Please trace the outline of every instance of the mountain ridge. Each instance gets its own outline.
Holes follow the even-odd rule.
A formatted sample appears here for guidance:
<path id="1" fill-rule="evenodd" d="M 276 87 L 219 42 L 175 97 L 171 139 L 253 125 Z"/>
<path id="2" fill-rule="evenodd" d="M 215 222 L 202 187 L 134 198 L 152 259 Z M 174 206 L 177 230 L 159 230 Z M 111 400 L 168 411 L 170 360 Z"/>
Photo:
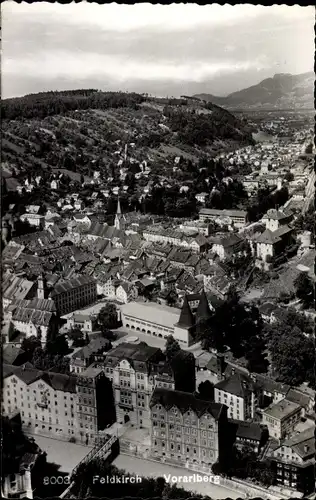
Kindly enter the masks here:
<path id="1" fill-rule="evenodd" d="M 195 94 L 193 97 L 222 106 L 228 109 L 244 109 L 260 107 L 270 107 L 282 109 L 305 109 L 314 107 L 314 87 L 315 75 L 312 71 L 295 75 L 288 73 L 278 73 L 271 77 L 267 78 L 256 84 L 244 89 L 231 93 L 225 97 L 215 96 L 207 93 L 199 94 Z"/>

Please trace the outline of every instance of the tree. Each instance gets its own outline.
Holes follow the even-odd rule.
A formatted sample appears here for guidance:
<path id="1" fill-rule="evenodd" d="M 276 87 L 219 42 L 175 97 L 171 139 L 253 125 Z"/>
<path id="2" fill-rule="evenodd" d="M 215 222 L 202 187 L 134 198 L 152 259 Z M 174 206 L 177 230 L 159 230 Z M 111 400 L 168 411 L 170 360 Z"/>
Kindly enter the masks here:
<path id="1" fill-rule="evenodd" d="M 303 272 L 297 276 L 294 282 L 296 297 L 301 300 L 304 308 L 305 309 L 312 307 L 314 303 L 314 284 L 310 277 L 309 277 L 307 273 Z"/>
<path id="2" fill-rule="evenodd" d="M 213 384 L 208 380 L 204 380 L 206 381 L 201 382 L 198 387 L 198 395 L 201 399 L 205 400 L 214 401 L 214 384 Z"/>
<path id="3" fill-rule="evenodd" d="M 21 344 L 21 349 L 25 351 L 27 355 L 29 360 L 31 360 L 34 353 L 35 349 L 40 348 L 41 348 L 41 341 L 35 336 L 30 336 L 32 337 L 28 337 L 24 338 Z"/>
<path id="4" fill-rule="evenodd" d="M 289 171 L 289 172 L 286 173 L 284 177 L 285 180 L 289 182 L 293 181 L 294 179 L 294 175 L 293 173 Z"/>
<path id="5" fill-rule="evenodd" d="M 117 309 L 115 305 L 116 304 L 107 303 L 100 311 L 98 315 L 97 321 L 101 328 L 101 331 L 113 329 L 117 328 L 118 324 L 118 318 Z"/>
<path id="6" fill-rule="evenodd" d="M 314 366 L 315 354 L 315 347 L 312 338 L 307 337 L 295 326 L 290 326 L 279 321 L 277 324 L 270 327 L 269 351 L 271 356 L 272 365 L 279 381 L 296 387 L 304 382 L 308 382 L 315 384 Z"/>
<path id="7" fill-rule="evenodd" d="M 46 352 L 54 355 L 64 355 L 70 353 L 69 348 L 65 335 L 59 335 L 54 339 L 50 340 L 48 339 L 46 343 Z"/>
<path id="8" fill-rule="evenodd" d="M 174 339 L 175 338 L 171 335 L 169 335 L 166 340 L 165 349 L 165 354 L 167 359 L 170 360 L 179 352 L 181 351 L 181 348 L 178 341 Z"/>

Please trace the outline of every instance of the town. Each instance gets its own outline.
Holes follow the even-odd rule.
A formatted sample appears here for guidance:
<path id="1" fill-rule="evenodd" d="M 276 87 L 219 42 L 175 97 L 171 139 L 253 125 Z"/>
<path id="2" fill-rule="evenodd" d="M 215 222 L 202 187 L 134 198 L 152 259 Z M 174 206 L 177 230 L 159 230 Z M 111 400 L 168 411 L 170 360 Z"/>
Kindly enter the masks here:
<path id="1" fill-rule="evenodd" d="M 199 96 L 160 97 L 134 92 L 80 90 L 32 94 L 3 100 L 1 179 L 2 203 L 1 231 L 2 259 L 2 393 L 3 471 L 2 492 L 3 498 L 116 498 L 212 499 L 260 497 L 264 499 L 315 498 L 315 353 L 314 334 L 315 240 L 314 110 L 307 108 L 272 109 L 262 107 L 230 111 Z"/>

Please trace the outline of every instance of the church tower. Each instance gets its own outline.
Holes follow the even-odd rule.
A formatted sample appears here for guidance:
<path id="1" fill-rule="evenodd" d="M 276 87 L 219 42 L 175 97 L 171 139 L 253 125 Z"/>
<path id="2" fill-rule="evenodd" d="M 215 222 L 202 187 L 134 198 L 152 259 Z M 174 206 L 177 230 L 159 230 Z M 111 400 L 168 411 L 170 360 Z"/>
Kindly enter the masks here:
<path id="1" fill-rule="evenodd" d="M 38 285 L 37 290 L 37 298 L 39 299 L 43 299 L 47 298 L 46 295 L 46 281 L 42 274 L 40 274 L 37 281 Z"/>
<path id="2" fill-rule="evenodd" d="M 118 198 L 117 209 L 115 217 L 114 225 L 117 230 L 124 230 L 125 228 L 125 223 L 126 221 L 121 209 L 120 200 L 118 196 Z"/>
<path id="3" fill-rule="evenodd" d="M 176 339 L 180 339 L 188 346 L 192 345 L 194 342 L 195 326 L 195 322 L 193 314 L 190 308 L 187 296 L 185 296 L 184 299 L 178 322 L 174 326 L 174 335 Z"/>

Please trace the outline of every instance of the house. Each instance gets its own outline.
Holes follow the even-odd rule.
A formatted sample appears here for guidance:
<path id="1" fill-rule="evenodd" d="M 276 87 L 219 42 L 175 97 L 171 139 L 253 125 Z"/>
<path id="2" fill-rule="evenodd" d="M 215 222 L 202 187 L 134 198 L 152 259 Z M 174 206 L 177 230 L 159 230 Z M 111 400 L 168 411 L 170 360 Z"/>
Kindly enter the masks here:
<path id="1" fill-rule="evenodd" d="M 279 255 L 292 241 L 292 237 L 293 229 L 285 225 L 280 227 L 274 231 L 267 229 L 261 234 L 257 237 L 255 241 L 256 245 L 256 254 L 259 261 L 265 265 L 265 263 L 269 263 L 271 259 Z"/>
<path id="2" fill-rule="evenodd" d="M 262 412 L 262 423 L 268 427 L 270 436 L 276 440 L 282 440 L 290 436 L 293 432 L 295 427 L 300 420 L 302 412 L 302 407 L 298 404 L 283 398 L 281 401 L 271 405 Z"/>
<path id="3" fill-rule="evenodd" d="M 267 212 L 261 219 L 264 224 L 265 224 L 266 228 L 273 232 L 277 230 L 282 226 L 287 225 L 293 220 L 293 215 L 290 213 L 286 213 L 280 210 L 272 209 L 271 209 L 267 211 Z"/>
<path id="4" fill-rule="evenodd" d="M 282 442 L 279 447 L 273 450 L 270 457 L 272 460 L 272 465 L 276 473 L 277 486 L 292 488 L 297 491 L 303 493 L 305 497 L 316 491 L 315 490 L 315 429 L 312 427 Z"/>
<path id="5" fill-rule="evenodd" d="M 265 303 L 259 306 L 258 308 L 263 320 L 269 323 L 273 323 L 277 321 L 277 319 L 275 315 L 275 312 L 279 309 L 277 305 L 273 303 L 269 302 L 265 302 Z"/>
<path id="6" fill-rule="evenodd" d="M 128 302 L 136 300 L 138 296 L 138 292 L 137 288 L 134 284 L 125 282 L 124 282 L 118 286 L 116 290 L 116 296 L 117 300 L 125 304 L 129 303 Z"/>
<path id="7" fill-rule="evenodd" d="M 86 315 L 78 313 L 74 313 L 71 317 L 67 319 L 67 327 L 71 329 L 79 329 L 83 331 L 81 332 L 88 333 L 92 333 L 92 331 L 96 328 L 97 322 L 97 317 L 93 315 Z"/>
<path id="8" fill-rule="evenodd" d="M 241 248 L 243 240 L 238 235 L 234 234 L 218 236 L 208 238 L 208 241 L 211 246 L 211 251 L 216 254 L 217 254 L 220 260 L 223 261 L 231 257 L 237 253 Z"/>
<path id="9" fill-rule="evenodd" d="M 85 206 L 84 201 L 82 200 L 76 200 L 74 204 L 74 208 L 77 210 L 83 210 Z"/>
<path id="10" fill-rule="evenodd" d="M 205 204 L 206 197 L 208 196 L 208 193 L 204 192 L 203 192 L 196 194 L 195 197 L 197 201 L 203 204 Z"/>
<path id="11" fill-rule="evenodd" d="M 22 277 L 10 274 L 10 275 L 2 275 L 2 297 L 3 309 L 5 310 L 10 304 L 16 300 L 24 299 L 28 299 L 35 295 L 37 286 L 33 281 L 30 281 Z"/>
<path id="12" fill-rule="evenodd" d="M 40 339 L 42 343 L 45 343 L 48 333 L 57 334 L 59 323 L 54 302 L 48 299 L 43 299 L 35 298 L 31 300 L 18 300 L 8 308 L 11 308 L 10 314 L 12 315 L 11 318 L 14 327 L 26 337 L 35 336 Z"/>
<path id="13" fill-rule="evenodd" d="M 56 190 L 59 189 L 60 181 L 57 179 L 53 179 L 50 184 L 50 186 L 52 190 Z"/>
<path id="14" fill-rule="evenodd" d="M 221 381 L 214 386 L 214 398 L 215 402 L 227 405 L 228 407 L 228 417 L 237 420 L 250 420 L 254 418 L 255 412 L 258 402 L 258 394 L 260 393 L 259 386 L 256 385 L 250 377 L 239 372 L 233 374 L 228 378 Z"/>
<path id="15" fill-rule="evenodd" d="M 102 361 L 106 352 L 111 348 L 111 343 L 109 340 L 102 337 L 89 341 L 91 342 L 77 351 L 71 356 L 70 361 L 70 373 L 77 374 L 84 372 L 92 363 L 98 361 Z"/>
<path id="16" fill-rule="evenodd" d="M 258 454 L 263 445 L 267 442 L 269 434 L 267 429 L 260 424 L 255 422 L 246 422 L 238 420 L 228 420 L 231 426 L 235 437 L 235 443 L 236 447 L 242 449 L 244 446 L 251 447 L 254 452 Z"/>
<path id="17" fill-rule="evenodd" d="M 45 219 L 44 214 L 43 216 L 43 211 L 40 206 L 31 205 L 27 207 L 26 208 L 26 213 L 20 216 L 20 220 L 24 222 L 25 221 L 26 221 L 31 225 L 37 227 L 41 229 L 44 227 Z"/>
<path id="18" fill-rule="evenodd" d="M 3 348 L 2 355 L 2 359 L 3 363 L 16 366 L 19 366 L 28 361 L 28 355 L 20 346 L 16 346 L 12 344 L 6 344 Z"/>

